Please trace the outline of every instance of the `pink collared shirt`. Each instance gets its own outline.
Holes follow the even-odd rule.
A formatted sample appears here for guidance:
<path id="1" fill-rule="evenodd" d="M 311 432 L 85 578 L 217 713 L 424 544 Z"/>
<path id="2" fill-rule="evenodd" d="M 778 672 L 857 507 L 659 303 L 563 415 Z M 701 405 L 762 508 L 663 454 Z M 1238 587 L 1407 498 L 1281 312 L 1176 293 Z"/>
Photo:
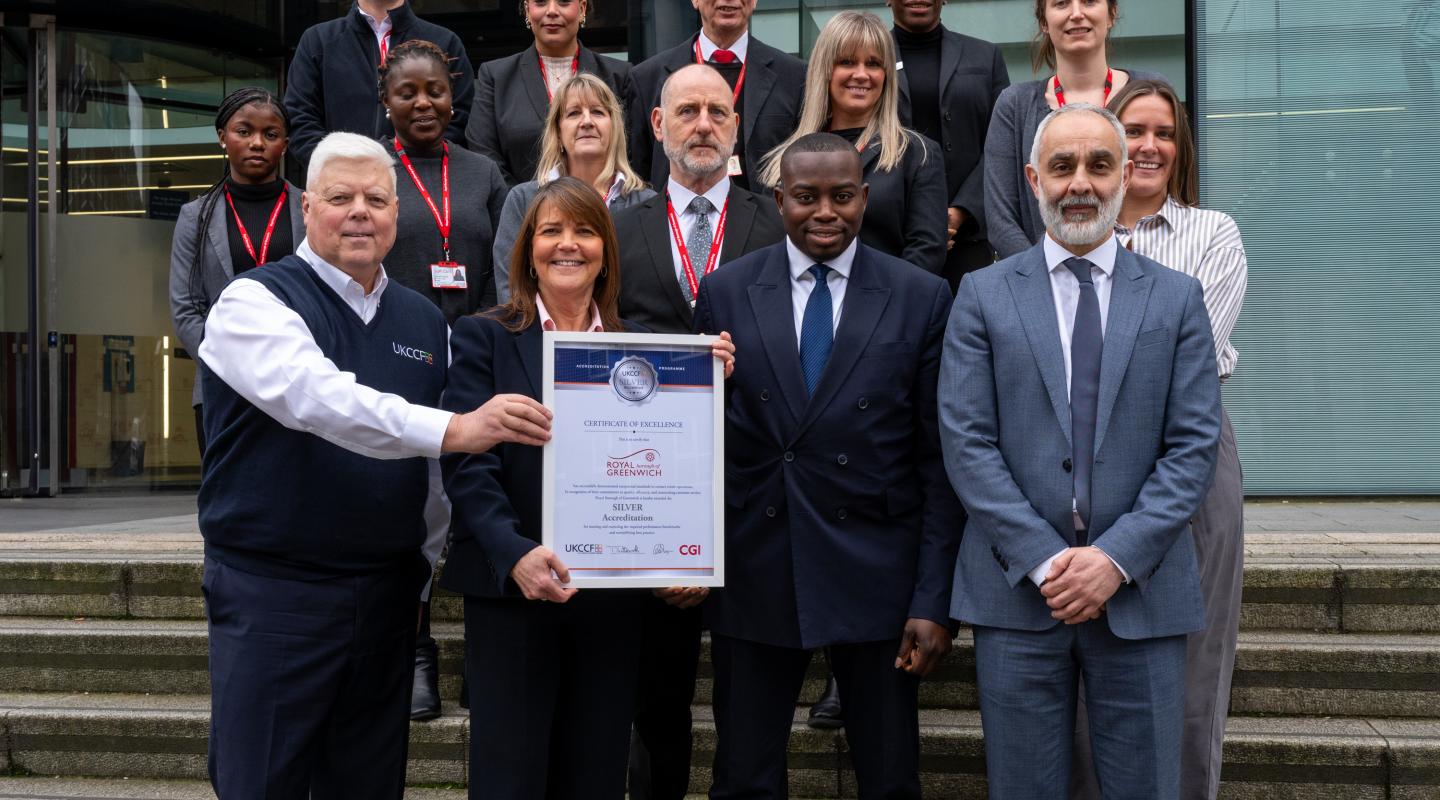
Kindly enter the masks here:
<path id="1" fill-rule="evenodd" d="M 557 331 L 556 325 L 538 292 L 536 298 L 537 310 L 543 331 Z M 597 304 L 592 299 L 591 308 L 591 319 L 588 332 L 605 332 Z"/>

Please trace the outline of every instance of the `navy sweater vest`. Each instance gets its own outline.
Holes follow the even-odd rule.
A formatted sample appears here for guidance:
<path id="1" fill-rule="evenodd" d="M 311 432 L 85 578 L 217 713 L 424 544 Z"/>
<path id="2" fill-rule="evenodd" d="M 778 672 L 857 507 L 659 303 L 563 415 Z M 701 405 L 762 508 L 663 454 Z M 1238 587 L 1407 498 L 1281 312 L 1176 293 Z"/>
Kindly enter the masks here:
<path id="1" fill-rule="evenodd" d="M 243 398 L 208 369 L 203 378 L 207 446 L 199 504 L 199 521 L 207 555 L 230 566 L 257 574 L 300 579 L 361 573 L 415 564 L 427 532 L 422 513 L 429 488 L 425 458 L 383 460 L 355 454 L 312 434 L 286 428 Z M 353 373 L 360 384 L 405 398 L 410 403 L 438 407 L 446 376 L 448 337 L 444 317 L 428 299 L 392 281 L 386 288 L 377 312 L 368 325 L 297 255 L 249 271 L 244 277 L 262 284 L 303 319 L 322 352 L 343 371 Z"/>

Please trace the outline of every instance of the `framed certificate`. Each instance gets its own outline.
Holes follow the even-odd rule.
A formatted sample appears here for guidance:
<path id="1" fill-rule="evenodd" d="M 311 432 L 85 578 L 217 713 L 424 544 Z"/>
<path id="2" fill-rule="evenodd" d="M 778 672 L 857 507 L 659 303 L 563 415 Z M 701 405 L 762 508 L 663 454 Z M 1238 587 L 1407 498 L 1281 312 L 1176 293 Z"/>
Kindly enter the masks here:
<path id="1" fill-rule="evenodd" d="M 543 403 L 554 412 L 551 440 L 543 447 L 542 541 L 569 567 L 572 588 L 653 588 L 675 586 L 724 586 L 723 367 L 711 354 L 712 336 L 545 332 L 543 356 Z"/>

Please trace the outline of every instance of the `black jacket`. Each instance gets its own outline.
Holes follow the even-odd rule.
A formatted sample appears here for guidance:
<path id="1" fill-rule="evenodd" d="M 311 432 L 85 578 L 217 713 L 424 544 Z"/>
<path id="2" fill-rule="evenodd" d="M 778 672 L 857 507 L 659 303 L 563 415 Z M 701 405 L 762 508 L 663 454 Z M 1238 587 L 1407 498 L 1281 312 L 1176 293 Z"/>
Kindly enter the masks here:
<path id="1" fill-rule="evenodd" d="M 910 141 L 900 165 L 889 171 L 882 171 L 877 167 L 880 150 L 879 141 L 871 141 L 861 155 L 864 181 L 869 185 L 868 201 L 860 232 L 861 242 L 888 255 L 900 258 L 933 273 L 940 273 L 946 259 L 946 200 L 943 167 L 936 143 L 917 133 L 909 132 Z"/>
<path id="2" fill-rule="evenodd" d="M 692 326 L 692 311 L 682 292 L 672 254 L 665 187 L 663 183 L 658 195 L 642 203 L 616 212 L 614 216 L 617 238 L 620 243 L 621 280 L 620 315 L 659 333 L 690 333 Z M 773 199 L 740 188 L 732 183 L 728 194 L 725 229 L 717 268 L 746 254 L 781 241 L 784 233 Z M 694 265 L 699 273 L 703 269 L 703 261 Z"/>
<path id="3" fill-rule="evenodd" d="M 942 29 L 940 64 L 941 137 L 938 143 L 944 159 L 948 206 L 965 209 L 971 221 L 958 235 L 961 240 L 983 240 L 985 236 L 983 161 L 985 138 L 994 104 L 1001 91 L 1009 85 L 1008 71 L 999 48 L 994 43 Z M 898 71 L 899 113 L 903 124 L 908 127 L 912 124 L 908 69 Z"/>
<path id="4" fill-rule="evenodd" d="M 533 44 L 522 52 L 482 64 L 478 70 L 473 106 L 465 132 L 470 149 L 489 157 L 497 163 L 510 187 L 534 179 L 550 101 L 540 69 L 538 52 Z M 629 64 L 595 53 L 581 44 L 579 48 L 579 72 L 593 74 L 605 81 L 616 95 L 622 109 L 626 108 L 631 90 Z M 625 120 L 615 120 L 615 135 L 624 134 Z"/>
<path id="5" fill-rule="evenodd" d="M 765 155 L 789 136 L 798 123 L 804 92 L 806 67 L 804 62 L 762 42 L 751 35 L 748 43 L 745 81 L 742 91 L 742 114 L 740 134 L 744 143 L 745 161 L 743 168 L 747 176 L 758 176 Z M 635 87 L 628 115 L 631 165 L 659 191 L 668 177 L 669 160 L 654 138 L 650 120 L 652 110 L 660 105 L 661 88 L 670 74 L 694 62 L 697 33 L 675 47 L 657 54 L 635 67 L 631 76 Z"/>
<path id="6" fill-rule="evenodd" d="M 379 53 L 375 34 L 355 6 L 345 16 L 312 26 L 303 33 L 289 68 L 284 103 L 290 118 L 290 149 L 304 169 L 316 144 L 331 131 L 348 131 L 378 139 L 394 133 L 380 100 L 378 84 Z M 408 2 L 388 13 L 393 21 L 391 47 L 413 39 L 423 39 L 440 46 L 451 58 L 454 113 L 446 135 L 449 140 L 464 145 L 463 133 L 474 93 L 473 71 L 460 38 L 449 30 L 416 17 Z"/>

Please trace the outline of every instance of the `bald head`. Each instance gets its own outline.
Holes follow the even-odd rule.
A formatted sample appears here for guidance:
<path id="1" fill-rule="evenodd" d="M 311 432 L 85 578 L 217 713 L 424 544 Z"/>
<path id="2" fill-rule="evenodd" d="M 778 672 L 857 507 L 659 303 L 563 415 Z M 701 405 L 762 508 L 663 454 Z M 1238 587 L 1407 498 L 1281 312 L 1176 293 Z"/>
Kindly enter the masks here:
<path id="1" fill-rule="evenodd" d="M 723 77 L 709 65 L 691 64 L 671 74 L 662 88 L 660 106 L 652 111 L 652 130 L 670 162 L 670 173 L 684 185 L 690 186 L 692 182 L 707 188 L 725 174 L 726 163 L 734 148 L 737 130 L 733 91 Z"/>

